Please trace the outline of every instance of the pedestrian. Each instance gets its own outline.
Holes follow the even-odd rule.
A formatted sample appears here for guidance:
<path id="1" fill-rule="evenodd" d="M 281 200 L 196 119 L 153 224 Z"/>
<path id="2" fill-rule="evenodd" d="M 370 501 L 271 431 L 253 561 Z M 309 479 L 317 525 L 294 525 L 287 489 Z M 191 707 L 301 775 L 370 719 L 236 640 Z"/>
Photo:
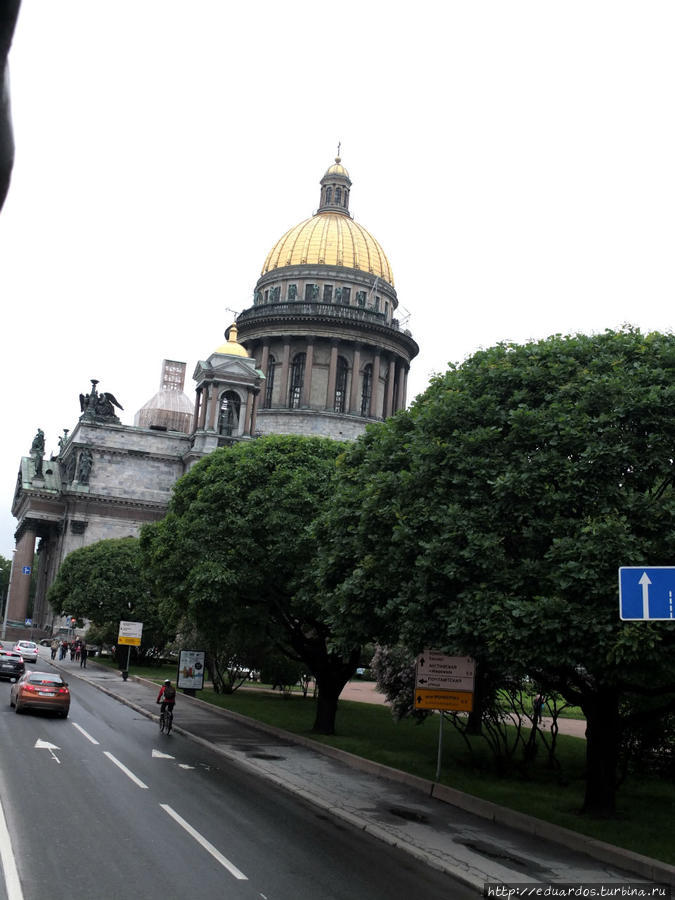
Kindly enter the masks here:
<path id="1" fill-rule="evenodd" d="M 79 641 L 75 643 L 75 660 L 76 662 L 80 661 L 81 649 L 81 645 Z"/>
<path id="2" fill-rule="evenodd" d="M 533 718 L 535 726 L 541 722 L 542 718 L 542 711 L 544 703 L 544 696 L 539 692 L 533 699 Z"/>
<path id="3" fill-rule="evenodd" d="M 74 662 L 75 656 L 75 644 L 73 641 L 70 646 L 70 660 Z"/>
<path id="4" fill-rule="evenodd" d="M 67 647 L 67 643 L 64 639 L 61 643 L 59 651 L 59 660 L 64 660 L 66 656 Z"/>
<path id="5" fill-rule="evenodd" d="M 86 644 L 82 643 L 80 651 L 80 667 L 84 667 L 86 668 L 88 652 Z"/>
<path id="6" fill-rule="evenodd" d="M 59 647 L 59 642 L 54 638 L 51 642 L 50 648 L 51 652 L 51 658 L 53 661 L 56 657 L 57 651 Z"/>

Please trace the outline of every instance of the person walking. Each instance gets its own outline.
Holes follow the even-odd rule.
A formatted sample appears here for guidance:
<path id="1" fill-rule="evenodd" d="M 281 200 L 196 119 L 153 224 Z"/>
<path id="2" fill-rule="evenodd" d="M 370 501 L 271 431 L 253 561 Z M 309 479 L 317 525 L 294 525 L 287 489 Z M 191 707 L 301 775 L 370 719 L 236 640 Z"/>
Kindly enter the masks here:
<path id="1" fill-rule="evenodd" d="M 87 648 L 85 643 L 82 643 L 80 650 L 80 667 L 86 668 L 88 652 Z"/>
<path id="2" fill-rule="evenodd" d="M 59 642 L 54 638 L 51 642 L 50 648 L 51 654 L 51 660 L 55 660 L 58 648 L 59 648 Z"/>

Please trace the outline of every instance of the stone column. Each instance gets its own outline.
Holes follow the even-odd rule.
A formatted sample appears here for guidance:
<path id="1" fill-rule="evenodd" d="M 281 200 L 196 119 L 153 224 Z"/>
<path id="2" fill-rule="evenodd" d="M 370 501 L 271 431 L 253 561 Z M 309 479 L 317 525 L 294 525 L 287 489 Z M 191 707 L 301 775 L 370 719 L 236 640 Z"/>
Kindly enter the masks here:
<path id="1" fill-rule="evenodd" d="M 397 381 L 398 381 L 397 394 L 397 401 L 396 405 L 397 411 L 405 408 L 405 396 L 406 374 L 406 368 L 402 361 L 399 363 Z"/>
<path id="2" fill-rule="evenodd" d="M 305 365 L 305 371 L 301 401 L 301 406 L 307 407 L 311 407 L 311 393 L 314 345 L 313 340 L 307 342 Z"/>
<path id="3" fill-rule="evenodd" d="M 361 349 L 359 345 L 355 345 L 354 350 L 351 387 L 350 393 L 349 411 L 352 415 L 360 413 L 358 395 L 360 364 L 360 351 Z"/>
<path id="4" fill-rule="evenodd" d="M 17 541 L 14 555 L 11 585 L 8 600 L 8 608 L 7 619 L 23 622 L 26 616 L 30 591 L 31 575 L 23 571 L 25 567 L 32 567 L 35 548 L 36 532 L 30 525 L 26 524 L 21 530 L 21 534 Z"/>
<path id="5" fill-rule="evenodd" d="M 386 409 L 383 409 L 383 418 L 385 418 L 392 415 L 394 411 L 394 395 L 395 373 L 395 359 L 392 355 L 389 360 L 386 400 Z"/>
<path id="6" fill-rule="evenodd" d="M 242 422 L 240 422 L 239 433 L 241 435 L 252 435 L 251 427 L 253 412 L 254 396 L 250 389 L 247 393 L 245 416 Z"/>
<path id="7" fill-rule="evenodd" d="M 216 424 L 218 409 L 217 394 L 218 396 L 218 389 L 216 384 L 212 383 L 209 390 L 208 411 L 208 431 L 216 431 Z"/>
<path id="8" fill-rule="evenodd" d="M 202 385 L 199 389 L 200 412 L 199 413 L 199 422 L 198 426 L 199 430 L 204 430 L 206 421 L 206 413 L 208 394 L 208 388 L 206 385 Z"/>
<path id="9" fill-rule="evenodd" d="M 334 407 L 337 362 L 339 341 L 332 338 L 330 346 L 330 353 L 329 370 L 326 400 L 326 409 L 333 411 Z"/>
<path id="10" fill-rule="evenodd" d="M 200 400 L 200 390 L 201 389 L 197 388 L 195 396 L 195 401 L 193 417 L 192 432 L 194 434 L 198 427 L 198 420 Z"/>
<path id="11" fill-rule="evenodd" d="M 288 392 L 289 366 L 290 364 L 290 341 L 285 341 L 283 345 L 283 354 L 282 359 L 280 392 L 281 400 L 280 407 L 288 407 L 289 403 Z"/>
<path id="12" fill-rule="evenodd" d="M 378 402 L 380 390 L 379 382 L 380 380 L 380 366 L 381 352 L 379 349 L 375 354 L 373 363 L 372 389 L 371 393 L 369 414 L 371 418 L 377 418 L 378 412 Z"/>

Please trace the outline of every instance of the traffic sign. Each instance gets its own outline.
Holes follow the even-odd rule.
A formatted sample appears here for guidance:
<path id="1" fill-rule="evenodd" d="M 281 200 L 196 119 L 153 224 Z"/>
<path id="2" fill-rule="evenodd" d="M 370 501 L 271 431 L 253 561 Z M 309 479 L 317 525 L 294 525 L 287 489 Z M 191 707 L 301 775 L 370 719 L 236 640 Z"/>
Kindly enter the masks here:
<path id="1" fill-rule="evenodd" d="M 471 657 L 453 657 L 434 649 L 427 649 L 417 656 L 414 708 L 462 711 L 471 711 L 473 707 L 473 699 L 475 663 Z"/>
<path id="2" fill-rule="evenodd" d="M 143 623 L 135 622 L 130 622 L 120 621 L 118 637 L 118 645 L 140 646 L 141 642 Z"/>
<path id="3" fill-rule="evenodd" d="M 415 709 L 423 709 L 446 710 L 470 712 L 473 710 L 473 691 L 461 691 L 439 690 L 415 689 L 414 704 Z"/>
<path id="4" fill-rule="evenodd" d="M 652 621 L 673 620 L 675 616 L 675 566 L 665 566 L 663 567 L 620 567 L 619 574 L 620 619 L 627 621 Z"/>
<path id="5" fill-rule="evenodd" d="M 22 574 L 26 574 L 30 575 L 32 570 L 32 566 L 27 565 L 22 567 Z"/>

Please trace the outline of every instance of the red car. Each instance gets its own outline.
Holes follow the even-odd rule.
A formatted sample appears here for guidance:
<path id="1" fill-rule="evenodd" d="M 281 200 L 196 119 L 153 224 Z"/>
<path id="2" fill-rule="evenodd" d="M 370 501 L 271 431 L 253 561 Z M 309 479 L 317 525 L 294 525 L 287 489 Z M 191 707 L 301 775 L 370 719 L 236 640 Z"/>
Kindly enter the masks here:
<path id="1" fill-rule="evenodd" d="M 68 714 L 70 705 L 70 693 L 68 687 L 59 674 L 52 672 L 38 672 L 30 671 L 23 674 L 12 686 L 10 692 L 10 706 L 14 706 L 17 714 L 27 709 L 41 709 L 55 712 L 65 718 Z"/>

